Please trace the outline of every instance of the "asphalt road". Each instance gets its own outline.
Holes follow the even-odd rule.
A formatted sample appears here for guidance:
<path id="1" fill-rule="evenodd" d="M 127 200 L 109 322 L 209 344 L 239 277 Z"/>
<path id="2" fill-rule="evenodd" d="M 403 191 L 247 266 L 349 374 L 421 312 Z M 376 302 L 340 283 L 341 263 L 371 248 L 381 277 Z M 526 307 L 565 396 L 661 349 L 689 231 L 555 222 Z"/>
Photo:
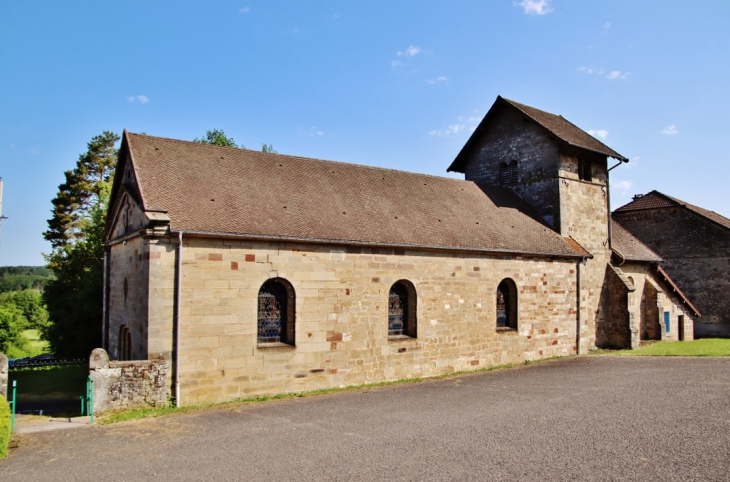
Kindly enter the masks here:
<path id="1" fill-rule="evenodd" d="M 252 404 L 143 421 L 22 435 L 22 445 L 0 464 L 0 481 L 85 481 L 403 480 L 730 480 L 730 358 L 668 358 L 587 356 L 546 362 L 513 369 L 299 399 Z"/>

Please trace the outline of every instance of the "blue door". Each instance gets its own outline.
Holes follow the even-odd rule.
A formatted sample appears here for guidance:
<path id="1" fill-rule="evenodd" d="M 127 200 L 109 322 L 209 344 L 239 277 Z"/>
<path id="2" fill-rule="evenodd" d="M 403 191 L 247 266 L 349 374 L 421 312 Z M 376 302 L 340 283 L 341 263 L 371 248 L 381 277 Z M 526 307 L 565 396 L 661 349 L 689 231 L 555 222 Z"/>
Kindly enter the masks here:
<path id="1" fill-rule="evenodd" d="M 666 329 L 666 333 L 669 333 L 670 331 L 670 312 L 664 312 L 664 320 Z"/>

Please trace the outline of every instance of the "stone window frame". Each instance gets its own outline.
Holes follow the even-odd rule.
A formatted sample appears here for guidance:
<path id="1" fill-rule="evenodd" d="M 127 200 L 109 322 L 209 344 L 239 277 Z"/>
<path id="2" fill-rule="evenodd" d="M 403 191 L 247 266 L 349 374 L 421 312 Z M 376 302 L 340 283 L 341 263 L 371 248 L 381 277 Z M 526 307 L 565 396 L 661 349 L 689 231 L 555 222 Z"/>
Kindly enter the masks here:
<path id="1" fill-rule="evenodd" d="M 296 346 L 296 293 L 291 283 L 285 278 L 276 277 L 267 279 L 260 287 L 258 291 L 257 302 L 257 348 L 276 347 L 292 347 Z M 265 289 L 271 289 L 272 285 L 280 287 L 282 291 L 276 298 L 277 305 L 281 311 L 280 324 L 279 341 L 260 341 L 260 335 L 261 325 L 260 296 Z"/>
<path id="2" fill-rule="evenodd" d="M 590 160 L 586 159 L 578 159 L 578 176 L 580 180 L 589 182 L 593 182 L 592 169 L 592 164 Z"/>
<path id="3" fill-rule="evenodd" d="M 495 324 L 498 332 L 507 331 L 516 331 L 518 328 L 518 292 L 516 284 L 511 278 L 504 278 L 499 283 L 495 292 Z M 506 310 L 505 321 L 500 323 L 500 315 L 499 311 L 500 299 L 500 295 L 507 299 L 504 301 Z"/>
<path id="4" fill-rule="evenodd" d="M 118 360 L 121 361 L 127 361 L 132 360 L 132 348 L 131 331 L 127 325 L 121 325 L 119 332 L 118 347 L 119 345 Z"/>
<path id="5" fill-rule="evenodd" d="M 413 339 L 417 339 L 417 291 L 414 284 L 410 281 L 406 279 L 400 279 L 392 284 L 388 292 L 388 305 L 387 317 L 388 339 L 392 340 Z M 403 304 L 403 326 L 402 333 L 398 334 L 391 334 L 390 325 L 391 312 L 390 299 L 391 295 L 394 291 L 394 287 L 400 292 L 401 298 L 404 296 L 406 300 Z"/>

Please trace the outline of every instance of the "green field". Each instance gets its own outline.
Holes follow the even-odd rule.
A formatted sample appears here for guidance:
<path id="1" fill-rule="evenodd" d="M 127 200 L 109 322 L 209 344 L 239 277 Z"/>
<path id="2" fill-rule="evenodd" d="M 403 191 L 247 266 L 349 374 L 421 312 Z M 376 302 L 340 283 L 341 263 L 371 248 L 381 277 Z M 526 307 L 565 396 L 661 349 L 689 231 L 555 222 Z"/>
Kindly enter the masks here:
<path id="1" fill-rule="evenodd" d="M 730 356 L 730 339 L 700 339 L 692 341 L 669 342 L 669 341 L 653 343 L 633 350 L 619 350 L 614 353 L 622 355 L 657 356 Z"/>

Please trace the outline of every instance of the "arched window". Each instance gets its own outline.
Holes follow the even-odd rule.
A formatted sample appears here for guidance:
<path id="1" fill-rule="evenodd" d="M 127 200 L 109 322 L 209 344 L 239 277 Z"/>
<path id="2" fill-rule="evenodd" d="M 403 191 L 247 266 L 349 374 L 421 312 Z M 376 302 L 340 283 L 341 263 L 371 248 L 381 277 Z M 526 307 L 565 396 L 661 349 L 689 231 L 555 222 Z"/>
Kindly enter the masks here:
<path id="1" fill-rule="evenodd" d="M 504 279 L 498 286 L 496 294 L 496 317 L 498 329 L 517 329 L 517 292 L 515 284 L 511 279 Z"/>
<path id="2" fill-rule="evenodd" d="M 295 291 L 289 282 L 282 278 L 272 278 L 264 283 L 259 290 L 258 299 L 258 333 L 257 340 L 258 344 L 271 343 L 283 343 L 295 346 Z"/>
<path id="3" fill-rule="evenodd" d="M 122 361 L 127 361 L 132 359 L 132 350 L 131 333 L 129 329 L 125 324 L 120 327 L 119 338 L 118 342 L 119 344 L 119 354 L 118 359 Z"/>
<path id="4" fill-rule="evenodd" d="M 388 336 L 407 336 L 417 338 L 417 298 L 415 288 L 411 282 L 407 280 L 399 280 L 391 286 L 388 299 Z"/>

